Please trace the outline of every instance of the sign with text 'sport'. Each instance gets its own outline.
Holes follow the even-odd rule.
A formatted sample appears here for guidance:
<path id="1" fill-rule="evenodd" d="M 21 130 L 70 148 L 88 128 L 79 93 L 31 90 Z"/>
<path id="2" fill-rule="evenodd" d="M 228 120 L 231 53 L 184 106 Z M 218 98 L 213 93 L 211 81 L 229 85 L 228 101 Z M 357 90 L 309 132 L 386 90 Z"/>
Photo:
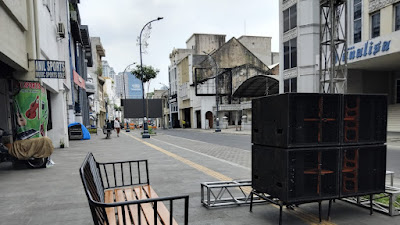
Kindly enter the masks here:
<path id="1" fill-rule="evenodd" d="M 65 71 L 65 61 L 44 60 L 35 60 L 35 77 L 38 78 L 48 78 L 61 79 L 65 79 L 66 76 Z"/>

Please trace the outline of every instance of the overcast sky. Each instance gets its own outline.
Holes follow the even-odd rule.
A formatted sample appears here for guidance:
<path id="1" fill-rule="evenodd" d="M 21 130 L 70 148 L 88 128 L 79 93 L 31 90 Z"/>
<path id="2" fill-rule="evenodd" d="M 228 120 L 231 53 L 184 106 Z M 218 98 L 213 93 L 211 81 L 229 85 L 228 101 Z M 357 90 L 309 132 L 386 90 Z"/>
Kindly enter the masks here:
<path id="1" fill-rule="evenodd" d="M 137 39 L 143 26 L 148 22 L 159 17 L 164 17 L 163 20 L 153 22 L 147 50 L 147 54 L 143 54 L 143 64 L 152 66 L 160 70 L 157 78 L 151 81 L 150 91 L 161 88 L 161 83 L 168 85 L 168 77 L 169 55 L 174 48 L 186 48 L 186 40 L 194 33 L 226 34 L 226 41 L 233 37 L 238 38 L 243 35 L 266 36 L 272 37 L 272 51 L 278 51 L 279 37 L 279 8 L 277 0 L 112 0 L 82 0 L 79 5 L 82 24 L 89 25 L 89 36 L 99 36 L 106 51 L 105 58 L 114 69 L 116 73 L 121 72 L 132 62 L 140 62 L 139 47 L 137 43 Z"/>

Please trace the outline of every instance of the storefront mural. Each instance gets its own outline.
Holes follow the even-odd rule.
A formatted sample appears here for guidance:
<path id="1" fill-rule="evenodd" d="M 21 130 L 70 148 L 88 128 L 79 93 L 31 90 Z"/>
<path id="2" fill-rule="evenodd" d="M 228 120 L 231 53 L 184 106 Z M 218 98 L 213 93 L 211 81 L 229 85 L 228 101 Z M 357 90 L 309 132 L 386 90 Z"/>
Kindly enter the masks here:
<path id="1" fill-rule="evenodd" d="M 22 140 L 37 137 L 45 136 L 45 132 L 47 128 L 48 118 L 48 106 L 46 90 L 41 86 L 39 82 L 19 81 L 20 91 L 14 98 L 16 118 L 18 127 L 17 132 L 17 138 Z"/>

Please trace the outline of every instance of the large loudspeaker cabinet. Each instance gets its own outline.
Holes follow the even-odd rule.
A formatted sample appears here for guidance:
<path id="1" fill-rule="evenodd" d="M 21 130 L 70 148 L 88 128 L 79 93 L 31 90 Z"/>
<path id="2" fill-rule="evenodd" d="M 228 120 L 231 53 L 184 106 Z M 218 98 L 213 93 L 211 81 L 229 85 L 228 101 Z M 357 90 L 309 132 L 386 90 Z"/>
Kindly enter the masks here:
<path id="1" fill-rule="evenodd" d="M 258 145 L 252 145 L 252 183 L 253 187 L 257 192 L 266 193 L 281 200 L 286 203 L 307 202 L 326 199 L 330 199 L 339 197 L 339 185 L 340 165 L 339 160 L 340 148 L 330 147 L 322 148 L 317 148 L 287 149 L 283 149 Z"/>
<path id="2" fill-rule="evenodd" d="M 286 203 L 304 202 L 336 198 L 382 193 L 385 191 L 386 157 L 386 145 L 366 145 L 354 146 L 332 147 L 285 149 L 256 145 L 252 145 L 252 185 L 255 190 L 262 193 L 267 193 L 273 197 L 276 197 Z"/>
<path id="3" fill-rule="evenodd" d="M 345 197 L 381 193 L 385 191 L 386 153 L 387 113 L 387 95 L 351 94 L 344 94 L 288 93 L 253 100 L 252 129 L 252 186 L 258 192 L 266 193 L 288 204 L 299 202 L 306 202 Z"/>
<path id="4" fill-rule="evenodd" d="M 376 144 L 382 144 L 386 142 L 387 124 L 387 95 L 353 94 L 346 94 L 344 97 L 342 110 L 343 120 L 342 136 L 343 134 L 342 143 L 344 145 Z"/>
<path id="5" fill-rule="evenodd" d="M 342 95 L 334 94 L 300 93 L 289 93 L 285 94 L 277 95 L 252 100 L 252 143 L 255 144 L 285 148 L 320 146 L 336 146 L 340 144 L 341 116 Z"/>
<path id="6" fill-rule="evenodd" d="M 252 129 L 252 142 L 256 144 L 286 148 L 321 146 L 355 145 L 366 144 L 382 144 L 386 142 L 387 117 L 387 95 L 357 94 L 325 94 L 303 93 L 288 93 L 253 100 Z"/>
<path id="7" fill-rule="evenodd" d="M 340 197 L 363 195 L 379 193 L 383 193 L 385 189 L 386 161 L 386 145 L 361 145 L 359 146 L 352 146 L 342 147 L 341 152 L 341 172 Z"/>

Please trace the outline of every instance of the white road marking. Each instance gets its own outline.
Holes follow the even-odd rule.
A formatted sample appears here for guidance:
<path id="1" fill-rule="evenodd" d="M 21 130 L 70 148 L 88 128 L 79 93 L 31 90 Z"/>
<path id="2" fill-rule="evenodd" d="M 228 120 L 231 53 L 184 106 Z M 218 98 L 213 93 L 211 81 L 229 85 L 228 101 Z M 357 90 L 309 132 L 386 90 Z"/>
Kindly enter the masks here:
<path id="1" fill-rule="evenodd" d="M 215 157 L 202 153 L 196 151 L 183 147 L 173 144 L 170 143 L 165 141 L 160 140 L 156 138 L 153 138 L 153 140 L 159 141 L 174 147 L 179 148 L 183 150 L 198 154 L 209 158 L 223 162 L 234 166 L 242 168 L 248 170 L 250 170 L 250 168 L 225 160 Z M 188 140 L 190 140 L 189 138 Z M 198 142 L 200 142 L 199 140 Z M 204 143 L 203 141 L 202 143 Z"/>

